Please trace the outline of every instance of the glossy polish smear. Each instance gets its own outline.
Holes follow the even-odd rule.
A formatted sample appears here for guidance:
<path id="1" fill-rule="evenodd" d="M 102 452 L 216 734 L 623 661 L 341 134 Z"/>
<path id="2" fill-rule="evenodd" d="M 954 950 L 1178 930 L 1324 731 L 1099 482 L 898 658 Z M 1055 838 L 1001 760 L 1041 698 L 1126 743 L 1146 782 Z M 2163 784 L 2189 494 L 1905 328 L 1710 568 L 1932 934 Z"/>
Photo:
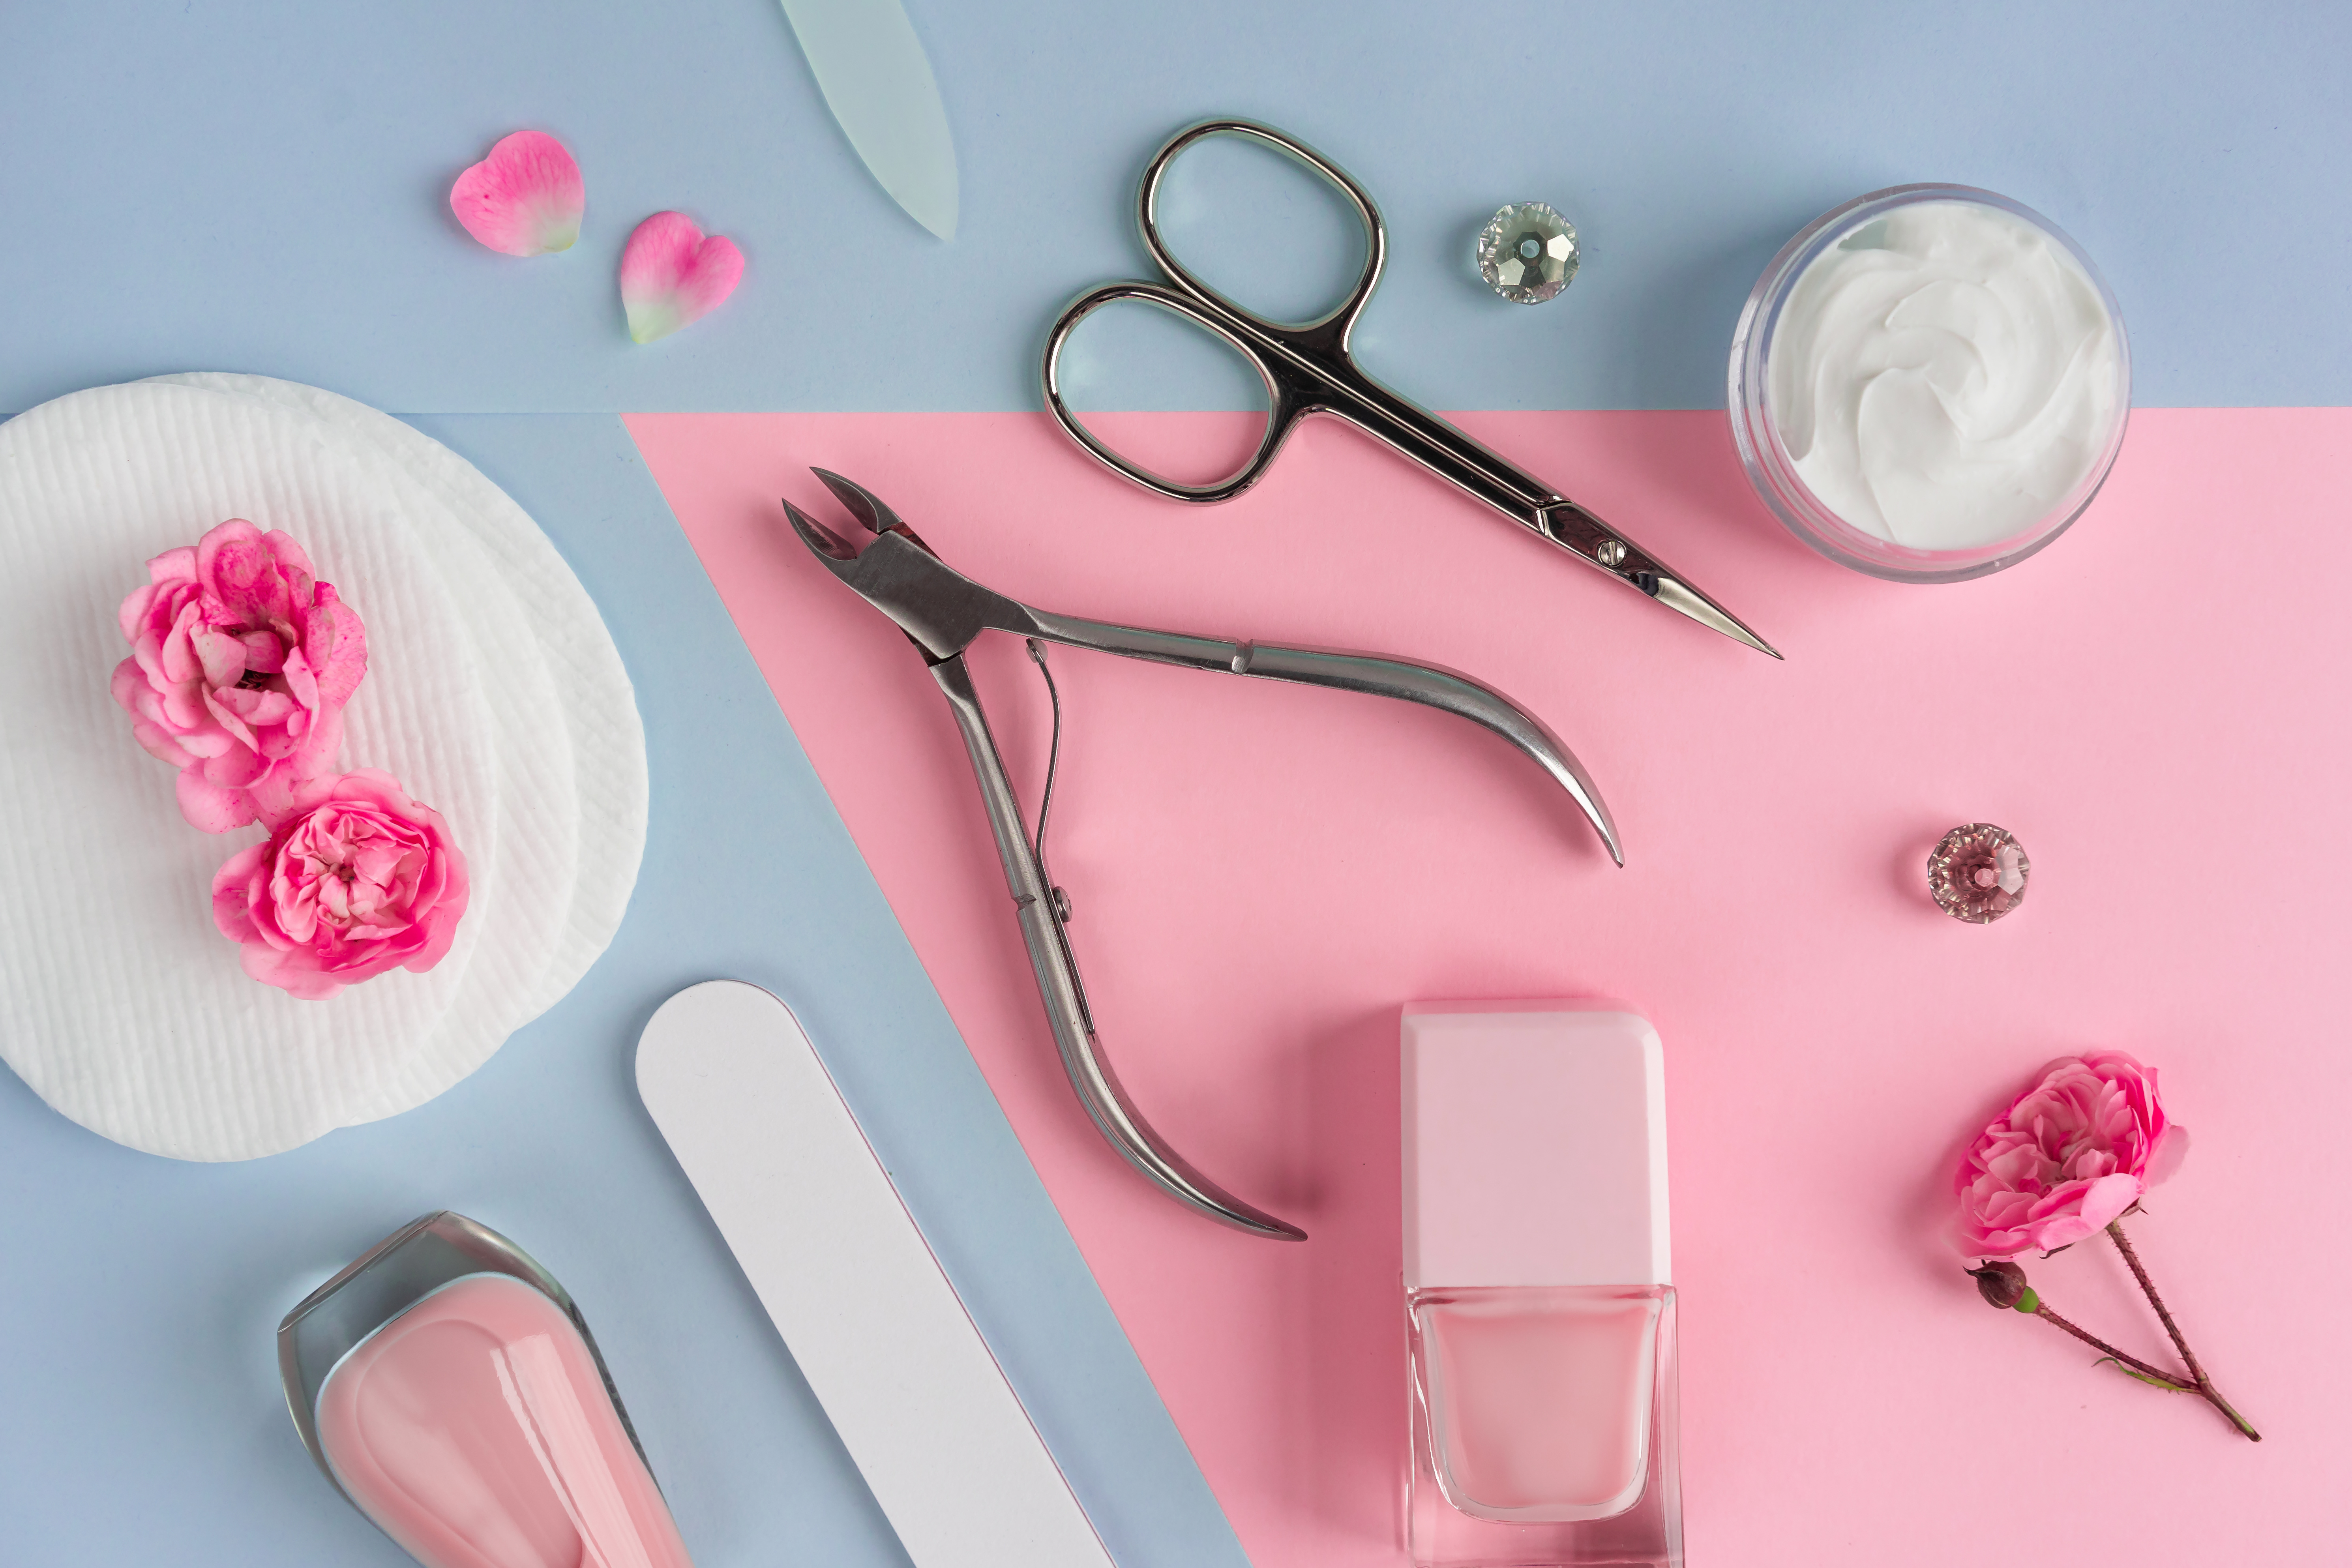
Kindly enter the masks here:
<path id="1" fill-rule="evenodd" d="M 2123 409 L 2121 336 L 2096 285 L 2069 250 L 2034 225 L 1992 205 L 1960 200 L 1920 202 L 1867 220 L 1820 254 L 1799 277 L 1772 330 L 1769 395 L 1773 423 L 1801 479 L 1822 503 L 1855 529 L 1916 550 L 1958 550 L 1995 543 L 2027 531 L 2082 486 L 2105 452 Z"/>
<path id="2" fill-rule="evenodd" d="M 426 1568 L 692 1568 L 664 1501 L 621 1423 L 593 1357 L 568 1317 L 547 1297 L 510 1276 L 485 1273 L 461 1279 L 429 1296 L 357 1346 L 331 1373 L 317 1400 L 320 1440 L 338 1480 L 359 1506 Z"/>

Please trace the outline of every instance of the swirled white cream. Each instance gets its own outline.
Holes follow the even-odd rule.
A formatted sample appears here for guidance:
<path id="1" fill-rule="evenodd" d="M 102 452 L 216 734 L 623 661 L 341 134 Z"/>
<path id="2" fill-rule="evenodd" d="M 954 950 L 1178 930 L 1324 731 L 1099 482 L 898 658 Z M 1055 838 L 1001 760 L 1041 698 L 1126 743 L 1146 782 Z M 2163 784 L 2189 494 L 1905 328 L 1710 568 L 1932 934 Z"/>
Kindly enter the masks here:
<path id="1" fill-rule="evenodd" d="M 2097 288 L 2073 254 L 2039 228 L 1997 207 L 1955 200 L 1917 203 L 1866 221 L 1810 262 L 1790 291 L 1769 344 L 1769 412 L 1799 476 L 1822 503 L 1856 529 L 1911 548 L 1936 551 L 1979 547 L 2026 532 L 2078 488 L 2103 454 L 2123 408 L 2119 331 Z"/>

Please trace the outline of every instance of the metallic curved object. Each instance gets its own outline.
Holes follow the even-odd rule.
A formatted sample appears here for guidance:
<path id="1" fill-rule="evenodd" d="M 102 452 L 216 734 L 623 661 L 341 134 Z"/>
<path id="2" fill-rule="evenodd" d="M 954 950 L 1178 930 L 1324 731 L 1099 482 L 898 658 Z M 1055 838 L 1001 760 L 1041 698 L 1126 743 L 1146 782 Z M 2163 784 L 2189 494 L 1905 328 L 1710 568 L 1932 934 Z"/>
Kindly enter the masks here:
<path id="1" fill-rule="evenodd" d="M 1065 903 L 1047 884 L 1026 831 L 1024 817 L 961 655 L 933 664 L 933 678 L 947 697 L 972 762 L 1047 1018 L 1067 1076 L 1089 1116 L 1108 1141 L 1138 1170 L 1173 1196 L 1215 1218 L 1255 1235 L 1303 1241 L 1304 1231 L 1239 1199 L 1198 1172 L 1162 1139 L 1133 1105 L 1102 1051 L 1066 931 Z"/>
<path id="2" fill-rule="evenodd" d="M 1231 500 L 1254 486 L 1266 472 L 1300 421 L 1318 413 L 1338 416 L 1510 520 L 1683 616 L 1778 659 L 1779 653 L 1721 605 L 1594 514 L 1358 368 L 1349 340 L 1385 267 L 1386 226 L 1370 194 L 1332 160 L 1274 127 L 1244 119 L 1221 117 L 1187 127 L 1168 141 L 1145 168 L 1138 198 L 1138 223 L 1145 247 L 1167 282 L 1116 281 L 1082 293 L 1064 309 L 1048 332 L 1040 372 L 1045 403 L 1066 434 L 1109 469 L 1168 499 L 1206 505 Z M 1363 268 L 1347 297 L 1325 315 L 1305 324 L 1273 321 L 1223 296 L 1185 268 L 1168 247 L 1159 226 L 1160 189 L 1177 157 L 1204 139 L 1233 136 L 1276 150 L 1330 183 L 1354 210 L 1365 232 Z M 1226 343 L 1255 369 L 1269 399 L 1267 426 L 1254 454 L 1232 475 L 1205 485 L 1186 484 L 1145 468 L 1115 450 L 1087 429 L 1066 398 L 1060 362 L 1072 333 L 1094 311 L 1123 300 L 1147 303 L 1198 326 Z"/>
<path id="3" fill-rule="evenodd" d="M 1063 616 L 1031 608 L 949 569 L 883 502 L 843 477 L 817 468 L 817 476 L 874 539 L 862 551 L 787 500 L 783 506 L 801 540 L 841 580 L 895 622 L 921 652 L 958 722 L 979 785 L 1050 1026 L 1070 1081 L 1099 1131 L 1132 1165 L 1171 1194 L 1209 1215 L 1255 1235 L 1304 1240 L 1304 1232 L 1227 1193 L 1178 1155 L 1135 1109 L 1101 1049 L 1066 929 L 1067 901 L 1045 873 L 1042 836 L 1033 841 L 962 654 L 986 629 L 1177 666 L 1351 690 L 1422 703 L 1471 721 L 1502 737 L 1542 767 L 1575 802 L 1619 866 L 1623 864 L 1618 835 L 1599 793 L 1574 756 L 1541 721 L 1496 691 L 1469 678 L 1439 668 L 1382 658 L 1206 638 Z"/>

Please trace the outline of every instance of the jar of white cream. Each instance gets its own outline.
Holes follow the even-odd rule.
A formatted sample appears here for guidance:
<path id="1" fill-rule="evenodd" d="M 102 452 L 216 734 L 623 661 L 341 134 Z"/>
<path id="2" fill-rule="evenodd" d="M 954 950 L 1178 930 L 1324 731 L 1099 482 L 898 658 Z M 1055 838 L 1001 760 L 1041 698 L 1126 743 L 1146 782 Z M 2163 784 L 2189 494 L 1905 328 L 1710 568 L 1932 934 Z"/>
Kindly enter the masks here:
<path id="1" fill-rule="evenodd" d="M 1866 195 L 1823 216 L 1794 237 L 1767 268 L 1744 309 L 1731 348 L 1728 395 L 1733 432 L 1748 477 L 1768 507 L 1804 542 L 1840 563 L 1893 581 L 1947 582 L 1983 575 L 2043 547 L 2087 508 L 2120 449 L 2129 406 L 2129 352 L 2118 307 L 2087 256 L 2055 226 L 2023 205 L 1981 189 L 1918 184 Z"/>

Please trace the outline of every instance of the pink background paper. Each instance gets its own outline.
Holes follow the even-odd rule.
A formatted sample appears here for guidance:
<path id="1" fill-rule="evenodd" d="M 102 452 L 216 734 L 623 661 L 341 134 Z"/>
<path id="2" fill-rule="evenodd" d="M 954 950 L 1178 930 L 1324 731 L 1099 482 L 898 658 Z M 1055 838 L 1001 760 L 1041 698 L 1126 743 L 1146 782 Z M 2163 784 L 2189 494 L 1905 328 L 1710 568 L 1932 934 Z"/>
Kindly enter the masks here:
<path id="1" fill-rule="evenodd" d="M 1039 416 L 634 415 L 628 425 L 1246 1546 L 1262 1568 L 1396 1561 L 1405 1439 L 1397 1144 L 1397 1011 L 1412 999 L 1609 994 L 1643 1008 L 1665 1039 L 1690 1559 L 1724 1564 L 1979 1564 L 1989 1556 L 2167 1563 L 2333 1560 L 2352 1389 L 2344 1346 L 2347 1055 L 2341 1027 L 2351 621 L 2333 602 L 2352 577 L 2352 410 L 2143 411 L 2105 493 L 2073 534 L 2017 571 L 1955 587 L 1894 587 L 1838 570 L 1782 536 L 1745 490 L 1719 415 L 1632 412 L 1465 416 L 1462 422 L 1681 566 L 1790 655 L 1780 666 L 1649 606 L 1337 425 L 1309 426 L 1257 491 L 1214 511 L 1158 500 L 1095 468 Z M 1393 652 L 1472 672 L 1542 714 L 1584 759 L 1625 836 L 1622 872 L 1530 764 L 1455 720 L 1392 703 L 1056 651 L 1067 723 L 1050 851 L 1106 1044 L 1141 1107 L 1204 1172 L 1311 1232 L 1294 1247 L 1217 1228 L 1152 1191 L 1101 1143 L 1061 1078 L 956 731 L 913 649 L 791 538 L 777 496 L 837 515 L 804 468 L 814 462 L 869 483 L 959 569 L 1041 607 L 1203 633 Z M 1983 1307 L 1940 1237 L 1958 1143 L 2049 1056 L 2102 1044 L 2152 1061 L 2194 1146 L 2134 1236 L 2203 1360 L 2269 1440 L 2247 1445 L 2200 1405 L 2126 1381 L 2052 1329 Z M 1979 818 L 2017 831 L 2036 868 L 2024 907 L 1994 928 L 1964 928 L 1927 901 L 1921 862 L 1945 827 Z M 2054 1307 L 2146 1355 L 2162 1340 L 2110 1252 L 2088 1245 L 2029 1268 Z M 1034 806 L 1047 741 L 1044 690 L 1014 639 L 991 637 L 972 659 L 1014 776 Z M 1152 416 L 1207 440 L 1210 416 Z"/>

